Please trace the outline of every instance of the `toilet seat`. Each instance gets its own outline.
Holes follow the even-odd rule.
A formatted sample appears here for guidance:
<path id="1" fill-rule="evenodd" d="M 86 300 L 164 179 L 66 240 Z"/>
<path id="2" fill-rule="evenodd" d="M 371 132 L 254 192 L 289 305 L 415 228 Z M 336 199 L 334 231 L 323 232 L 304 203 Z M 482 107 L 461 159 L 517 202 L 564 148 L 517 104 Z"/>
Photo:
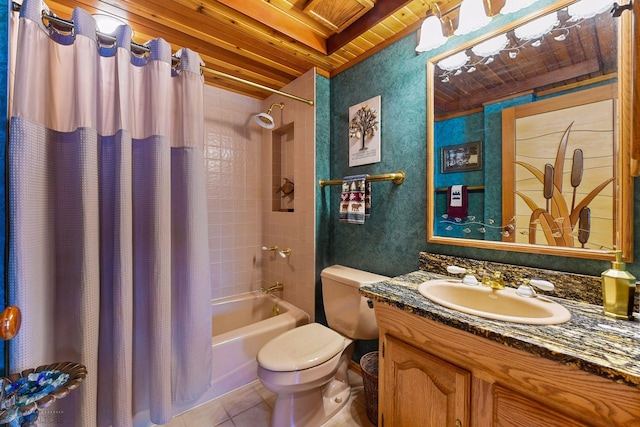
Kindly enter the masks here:
<path id="1" fill-rule="evenodd" d="M 279 372 L 286 372 L 306 369 L 321 365 L 343 351 L 345 347 L 345 338 L 336 332 L 318 323 L 311 323 L 288 331 L 276 337 L 263 346 L 257 356 L 259 366 L 269 370 Z"/>

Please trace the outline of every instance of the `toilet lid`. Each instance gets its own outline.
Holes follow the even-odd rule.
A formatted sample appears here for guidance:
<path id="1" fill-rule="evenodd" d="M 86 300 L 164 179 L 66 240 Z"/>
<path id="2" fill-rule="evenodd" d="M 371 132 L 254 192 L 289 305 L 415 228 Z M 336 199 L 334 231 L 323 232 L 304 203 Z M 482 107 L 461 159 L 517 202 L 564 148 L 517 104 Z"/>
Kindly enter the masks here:
<path id="1" fill-rule="evenodd" d="M 343 351 L 346 339 L 336 332 L 318 323 L 312 323 L 288 331 L 276 337 L 263 346 L 257 356 L 258 362 L 263 368 L 273 371 L 283 372 L 301 370 L 320 365 Z"/>

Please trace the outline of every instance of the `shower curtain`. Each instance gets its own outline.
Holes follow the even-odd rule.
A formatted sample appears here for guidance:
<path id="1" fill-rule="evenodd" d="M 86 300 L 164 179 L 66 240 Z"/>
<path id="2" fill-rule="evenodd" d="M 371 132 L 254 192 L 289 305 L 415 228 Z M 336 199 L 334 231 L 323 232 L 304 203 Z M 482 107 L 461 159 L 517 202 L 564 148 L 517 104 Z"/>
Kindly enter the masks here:
<path id="1" fill-rule="evenodd" d="M 89 374 L 83 383 L 51 408 L 46 426 L 131 426 L 141 415 L 160 425 L 171 420 L 172 406 L 198 398 L 209 387 L 211 368 L 211 322 L 203 142 L 203 82 L 198 54 L 185 49 L 178 52 L 180 66 L 172 70 L 171 47 L 161 39 L 149 41 L 150 53 L 143 55 L 130 52 L 131 27 L 119 26 L 113 46 L 97 42 L 95 21 L 85 10 L 75 9 L 72 16 L 74 31 L 53 31 L 42 23 L 40 0 L 25 0 L 19 17 L 8 157 L 9 181 L 9 279 L 11 304 L 21 307 L 23 318 L 22 329 L 10 344 L 10 370 L 14 372 L 62 360 L 85 364 Z"/>

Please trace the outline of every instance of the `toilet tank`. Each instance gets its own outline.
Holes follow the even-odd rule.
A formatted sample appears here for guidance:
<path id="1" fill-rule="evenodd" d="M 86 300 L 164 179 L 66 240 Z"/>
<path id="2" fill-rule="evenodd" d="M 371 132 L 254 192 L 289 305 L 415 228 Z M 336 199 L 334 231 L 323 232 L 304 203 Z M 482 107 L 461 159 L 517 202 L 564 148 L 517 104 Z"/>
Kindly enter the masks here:
<path id="1" fill-rule="evenodd" d="M 347 337 L 353 339 L 378 339 L 378 328 L 373 309 L 368 306 L 367 301 L 358 291 L 361 286 L 389 279 L 388 277 L 339 265 L 333 265 L 322 270 L 321 274 L 324 310 L 329 327 Z"/>

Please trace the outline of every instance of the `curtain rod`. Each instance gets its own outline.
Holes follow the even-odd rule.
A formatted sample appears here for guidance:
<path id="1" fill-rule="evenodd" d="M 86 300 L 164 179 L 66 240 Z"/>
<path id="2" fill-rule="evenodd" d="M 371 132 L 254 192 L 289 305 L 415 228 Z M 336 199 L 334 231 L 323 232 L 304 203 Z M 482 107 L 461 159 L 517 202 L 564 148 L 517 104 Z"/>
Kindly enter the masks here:
<path id="1" fill-rule="evenodd" d="M 314 103 L 314 100 L 305 99 L 289 93 L 270 88 L 266 86 L 250 81 L 228 74 L 215 70 L 202 66 L 201 70 L 217 76 L 238 82 L 257 88 L 272 92 L 297 101 L 305 103 L 313 107 Z"/>
<path id="2" fill-rule="evenodd" d="M 289 98 L 313 106 L 315 101 L 300 97 L 247 80 L 228 74 L 202 66 L 201 71 L 209 73 L 216 76 L 231 80 Z M 47 13 L 43 9 L 43 18 L 57 23 L 72 29 L 74 26 L 74 22 L 60 18 L 54 15 Z M 140 52 L 150 52 L 150 47 L 131 41 L 131 49 Z M 116 38 L 114 36 L 96 31 L 97 37 L 105 41 L 112 43 L 116 42 Z M 12 11 L 20 11 L 22 5 L 12 1 Z M 172 55 L 172 61 L 176 62 L 180 60 Z"/>

